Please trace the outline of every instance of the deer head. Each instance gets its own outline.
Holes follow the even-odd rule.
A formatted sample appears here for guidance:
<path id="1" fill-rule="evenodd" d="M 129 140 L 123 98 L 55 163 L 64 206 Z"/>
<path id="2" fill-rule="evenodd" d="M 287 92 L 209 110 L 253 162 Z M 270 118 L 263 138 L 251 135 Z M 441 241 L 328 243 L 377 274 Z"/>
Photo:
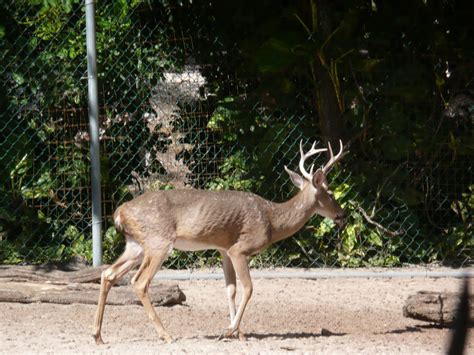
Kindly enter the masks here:
<path id="1" fill-rule="evenodd" d="M 299 167 L 301 175 L 289 169 L 285 166 L 284 168 L 289 175 L 294 185 L 306 193 L 313 194 L 315 198 L 315 213 L 331 219 L 341 227 L 345 225 L 346 216 L 344 211 L 334 198 L 333 193 L 329 189 L 326 177 L 333 166 L 347 153 L 343 151 L 343 145 L 341 140 L 339 140 L 340 146 L 340 150 L 335 157 L 330 143 L 328 143 L 328 148 L 315 148 L 316 141 L 307 153 L 304 153 L 302 142 L 300 140 L 300 158 Z M 313 172 L 315 164 L 311 165 L 309 174 L 304 166 L 307 159 L 312 156 L 319 153 L 329 151 L 330 158 L 328 162 L 322 167 Z"/>

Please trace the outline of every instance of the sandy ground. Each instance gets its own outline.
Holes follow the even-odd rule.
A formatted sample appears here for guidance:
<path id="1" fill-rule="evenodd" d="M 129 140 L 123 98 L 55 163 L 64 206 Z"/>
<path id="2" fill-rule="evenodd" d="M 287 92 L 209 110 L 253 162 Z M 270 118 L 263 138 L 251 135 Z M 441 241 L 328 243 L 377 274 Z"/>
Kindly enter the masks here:
<path id="1" fill-rule="evenodd" d="M 228 312 L 225 288 L 222 280 L 159 281 L 165 284 L 178 284 L 187 296 L 186 304 L 172 307 L 157 307 L 157 311 L 168 330 L 176 339 L 175 343 L 167 344 L 158 339 L 152 325 L 141 306 L 107 306 L 105 312 L 103 335 L 106 345 L 96 346 L 91 335 L 95 306 L 79 304 L 67 305 L 0 303 L 0 353 L 108 353 L 112 354 L 144 353 L 275 353 L 295 352 L 333 354 L 339 353 L 352 354 L 441 354 L 445 352 L 446 342 L 450 335 L 449 329 L 441 329 L 425 322 L 404 318 L 402 314 L 402 306 L 407 296 L 420 290 L 447 291 L 459 291 L 460 280 L 453 278 L 407 278 L 386 279 L 376 278 L 339 278 L 316 280 L 290 279 L 254 279 L 254 292 L 245 314 L 241 328 L 249 336 L 246 341 L 232 340 L 218 341 L 217 336 L 228 326 Z M 470 328 L 467 354 L 474 354 L 474 329 Z M 471 278 L 471 290 L 474 290 L 474 280 Z"/>

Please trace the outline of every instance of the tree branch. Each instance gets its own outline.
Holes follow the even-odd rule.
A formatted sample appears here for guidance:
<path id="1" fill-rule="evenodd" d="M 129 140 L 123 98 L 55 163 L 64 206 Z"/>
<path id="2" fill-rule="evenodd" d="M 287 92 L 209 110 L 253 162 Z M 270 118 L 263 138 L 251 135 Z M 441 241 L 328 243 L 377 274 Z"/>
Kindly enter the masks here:
<path id="1" fill-rule="evenodd" d="M 390 230 L 380 224 L 372 219 L 364 209 L 356 204 L 355 202 L 351 201 L 348 202 L 355 207 L 357 211 L 361 213 L 368 223 L 374 225 L 385 233 L 391 236 L 399 236 L 404 234 L 404 230 L 392 231 Z"/>

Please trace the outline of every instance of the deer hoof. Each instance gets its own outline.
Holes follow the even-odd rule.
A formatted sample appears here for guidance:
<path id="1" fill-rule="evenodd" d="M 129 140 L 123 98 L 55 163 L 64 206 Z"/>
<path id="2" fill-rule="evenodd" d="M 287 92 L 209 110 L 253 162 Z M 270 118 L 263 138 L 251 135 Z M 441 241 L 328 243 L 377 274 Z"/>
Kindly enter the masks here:
<path id="1" fill-rule="evenodd" d="M 160 339 L 161 338 L 169 344 L 173 343 L 174 341 L 175 343 L 175 339 L 172 336 L 167 333 L 163 333 L 165 334 L 160 335 Z"/>
<path id="2" fill-rule="evenodd" d="M 100 334 L 94 334 L 93 337 L 95 341 L 96 345 L 100 345 L 104 344 L 104 343 Z"/>
<path id="3" fill-rule="evenodd" d="M 239 330 L 235 329 L 230 329 L 228 328 L 224 330 L 218 338 L 217 340 L 220 341 L 220 340 L 229 339 Z"/>
<path id="4" fill-rule="evenodd" d="M 238 335 L 239 340 L 242 341 L 246 341 L 247 339 L 245 335 L 242 331 L 239 330 L 237 335 Z"/>

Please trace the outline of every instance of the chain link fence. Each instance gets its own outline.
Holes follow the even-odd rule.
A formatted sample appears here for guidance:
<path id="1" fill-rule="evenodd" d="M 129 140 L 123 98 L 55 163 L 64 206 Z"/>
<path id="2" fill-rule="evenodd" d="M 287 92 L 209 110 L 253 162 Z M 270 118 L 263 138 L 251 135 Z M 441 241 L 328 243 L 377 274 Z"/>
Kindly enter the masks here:
<path id="1" fill-rule="evenodd" d="M 287 199 L 296 192 L 283 169 L 284 165 L 296 170 L 299 157 L 299 140 L 308 148 L 317 139 L 319 130 L 307 92 L 302 91 L 291 107 L 269 109 L 264 96 L 256 103 L 250 99 L 253 80 L 237 77 L 232 69 L 236 59 L 227 57 L 227 50 L 197 18 L 183 7 L 171 8 L 149 2 L 101 3 L 97 7 L 97 34 L 102 184 L 104 223 L 104 262 L 111 262 L 123 250 L 122 237 L 116 233 L 111 220 L 112 213 L 119 204 L 147 190 L 186 187 L 249 190 L 277 202 Z M 0 263 L 34 263 L 68 259 L 76 254 L 91 261 L 91 217 L 89 139 L 87 115 L 84 5 L 74 1 L 66 2 L 60 6 L 31 5 L 26 2 L 7 1 L 1 7 L 4 19 L 0 32 L 0 49 L 2 92 L 0 163 L 3 178 L 0 202 Z M 469 157 L 442 156 L 435 161 L 420 161 L 410 155 L 391 161 L 383 158 L 376 151 L 363 155 L 355 142 L 349 147 L 356 152 L 348 156 L 330 177 L 331 188 L 351 217 L 345 231 L 337 230 L 333 222 L 316 216 L 294 237 L 270 247 L 250 261 L 255 267 L 278 266 L 316 267 L 323 266 L 398 266 L 410 263 L 442 263 L 467 265 L 472 263 L 473 172 Z M 182 253 L 174 251 L 166 265 L 172 268 L 188 268 L 219 264 L 217 252 Z M 383 121 L 383 113 L 373 112 Z"/>

